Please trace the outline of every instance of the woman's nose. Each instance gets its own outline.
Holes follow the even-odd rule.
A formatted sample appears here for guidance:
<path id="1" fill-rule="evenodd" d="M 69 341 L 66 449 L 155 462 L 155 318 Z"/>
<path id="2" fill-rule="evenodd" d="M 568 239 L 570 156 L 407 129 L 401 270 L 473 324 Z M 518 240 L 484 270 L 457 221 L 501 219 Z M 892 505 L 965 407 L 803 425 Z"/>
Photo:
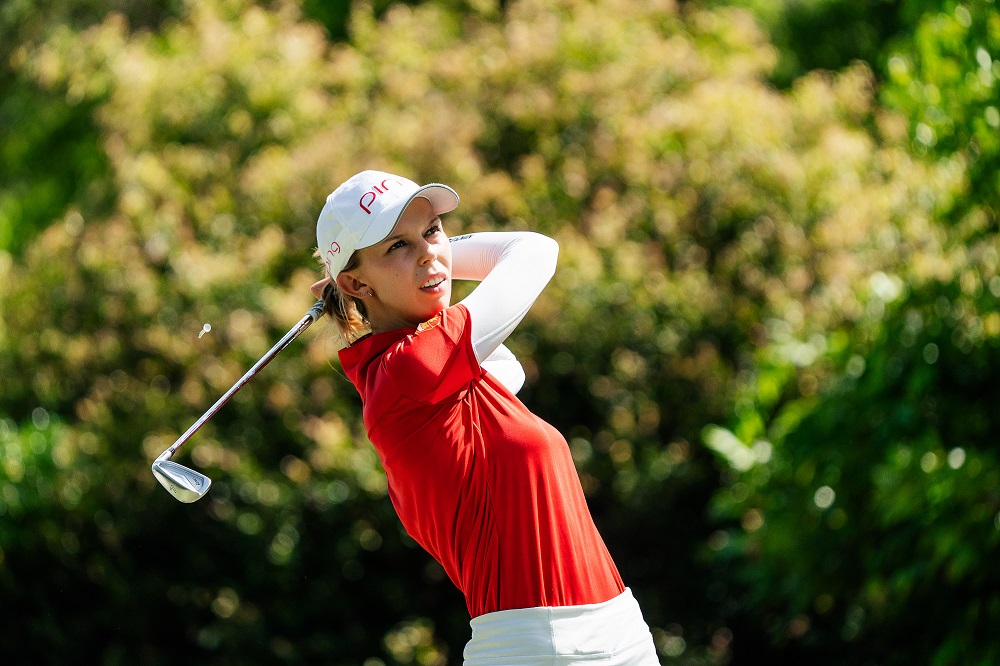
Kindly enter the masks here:
<path id="1" fill-rule="evenodd" d="M 420 263 L 425 264 L 433 261 L 437 256 L 437 249 L 434 244 L 422 241 L 422 245 L 420 248 Z"/>

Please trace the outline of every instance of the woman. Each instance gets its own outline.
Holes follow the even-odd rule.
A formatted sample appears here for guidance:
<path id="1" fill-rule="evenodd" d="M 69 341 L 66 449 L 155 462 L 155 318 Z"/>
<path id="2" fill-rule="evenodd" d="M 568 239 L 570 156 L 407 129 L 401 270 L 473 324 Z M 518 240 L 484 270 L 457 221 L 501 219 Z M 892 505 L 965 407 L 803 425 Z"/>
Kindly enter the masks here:
<path id="1" fill-rule="evenodd" d="M 658 663 L 649 630 L 630 591 L 624 585 L 589 512 L 565 439 L 555 429 L 534 415 L 514 396 L 525 378 L 518 361 L 502 344 L 521 320 L 554 272 L 558 248 L 555 241 L 535 233 L 478 233 L 447 239 L 439 216 L 458 206 L 458 194 L 443 184 L 419 186 L 406 178 L 369 170 L 347 180 L 329 196 L 317 224 L 318 252 L 328 278 L 313 285 L 348 346 L 340 352 L 341 365 L 362 396 L 364 425 L 387 474 L 390 498 L 407 532 L 437 560 L 466 597 L 473 635 L 464 652 L 465 665 L 586 664 L 652 666 Z M 478 287 L 457 305 L 451 306 L 451 279 L 480 280 Z"/>

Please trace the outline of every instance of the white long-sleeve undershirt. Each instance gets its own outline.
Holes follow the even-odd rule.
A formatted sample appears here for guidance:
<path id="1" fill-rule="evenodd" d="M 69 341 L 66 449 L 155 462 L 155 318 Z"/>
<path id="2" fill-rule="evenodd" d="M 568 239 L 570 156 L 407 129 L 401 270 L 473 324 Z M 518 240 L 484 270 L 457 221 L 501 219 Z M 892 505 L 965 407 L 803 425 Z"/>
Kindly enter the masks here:
<path id="1" fill-rule="evenodd" d="M 461 303 L 469 312 L 473 348 L 482 367 L 490 372 L 514 394 L 524 383 L 524 371 L 514 355 L 502 344 L 522 319 L 555 272 L 558 249 L 556 241 L 535 232 L 482 232 L 452 238 L 452 279 L 476 280 L 481 282 Z"/>

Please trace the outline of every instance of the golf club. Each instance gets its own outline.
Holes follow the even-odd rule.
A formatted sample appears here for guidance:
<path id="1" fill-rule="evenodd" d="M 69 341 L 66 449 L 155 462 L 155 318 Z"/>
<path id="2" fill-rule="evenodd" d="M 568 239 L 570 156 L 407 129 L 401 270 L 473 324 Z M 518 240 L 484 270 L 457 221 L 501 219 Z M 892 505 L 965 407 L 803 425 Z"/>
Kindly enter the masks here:
<path id="1" fill-rule="evenodd" d="M 207 493 L 211 485 L 211 481 L 207 476 L 170 460 L 175 452 L 236 393 L 280 352 L 323 314 L 323 302 L 319 301 L 308 310 L 305 316 L 208 410 L 181 436 L 152 463 L 152 471 L 157 480 L 179 501 L 187 503 L 195 502 Z"/>

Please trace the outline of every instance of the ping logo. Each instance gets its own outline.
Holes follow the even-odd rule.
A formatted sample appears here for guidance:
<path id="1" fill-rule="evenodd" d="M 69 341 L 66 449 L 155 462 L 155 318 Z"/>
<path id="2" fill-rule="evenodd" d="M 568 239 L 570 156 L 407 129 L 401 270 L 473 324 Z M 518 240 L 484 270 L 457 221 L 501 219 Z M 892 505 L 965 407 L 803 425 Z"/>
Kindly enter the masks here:
<path id="1" fill-rule="evenodd" d="M 359 206 L 365 213 L 370 215 L 372 211 L 370 207 L 375 203 L 379 195 L 384 194 L 394 185 L 402 186 L 403 184 L 399 179 L 384 179 L 381 183 L 374 185 L 372 189 L 364 193 L 359 200 Z"/>
<path id="2" fill-rule="evenodd" d="M 330 244 L 330 246 L 326 252 L 326 257 L 325 262 L 329 271 L 333 263 L 335 256 L 341 252 L 341 248 L 339 244 L 335 241 Z"/>

